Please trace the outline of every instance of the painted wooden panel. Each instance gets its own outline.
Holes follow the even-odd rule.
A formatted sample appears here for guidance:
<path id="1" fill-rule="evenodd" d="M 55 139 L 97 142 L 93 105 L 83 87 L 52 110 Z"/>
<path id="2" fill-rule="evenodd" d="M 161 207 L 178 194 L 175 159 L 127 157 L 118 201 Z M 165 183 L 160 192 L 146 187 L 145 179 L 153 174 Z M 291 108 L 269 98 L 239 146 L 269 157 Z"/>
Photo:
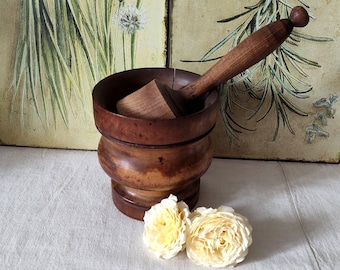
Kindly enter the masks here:
<path id="1" fill-rule="evenodd" d="M 304 4 L 311 15 L 311 22 L 305 29 L 299 29 L 284 49 L 286 55 L 276 53 L 287 59 L 280 62 L 282 69 L 277 65 L 267 65 L 266 70 L 275 82 L 272 88 L 265 89 L 261 81 L 261 69 L 250 69 L 225 85 L 221 95 L 221 110 L 216 127 L 212 135 L 215 156 L 219 157 L 338 162 L 340 149 L 339 130 L 339 76 L 340 64 L 337 60 L 339 53 L 339 1 L 331 0 L 291 0 L 287 1 L 259 0 L 236 1 L 224 0 L 173 0 L 170 15 L 171 40 L 169 53 L 171 66 L 200 73 L 208 69 L 215 61 L 211 60 L 224 54 L 232 48 L 234 40 L 243 32 L 236 29 L 248 29 L 247 35 L 256 28 L 279 17 L 285 17 L 291 6 Z M 111 1 L 50 1 L 0 0 L 2 22 L 0 26 L 0 55 L 2 61 L 0 87 L 0 143 L 7 144 L 65 148 L 96 149 L 99 134 L 94 126 L 92 114 L 91 91 L 96 82 L 109 74 L 132 68 L 165 65 L 166 31 L 165 27 L 166 1 L 139 0 Z M 138 17 L 137 24 L 127 27 L 119 17 L 133 13 Z M 273 54 L 267 62 L 276 63 Z M 284 68 L 286 60 L 289 70 L 288 74 Z"/>
<path id="2" fill-rule="evenodd" d="M 340 2 L 333 0 L 289 0 L 285 1 L 269 0 L 228 1 L 224 0 L 174 0 L 171 18 L 171 67 L 188 70 L 201 74 L 216 62 L 215 59 L 225 54 L 243 38 L 261 26 L 279 18 L 287 18 L 292 6 L 301 5 L 305 7 L 311 16 L 309 25 L 302 29 L 296 29 L 290 39 L 264 61 L 226 83 L 220 93 L 220 112 L 217 125 L 212 135 L 215 156 L 231 158 L 236 158 L 315 161 L 326 162 L 339 162 L 340 152 L 340 113 L 339 109 L 340 83 L 339 39 L 340 19 L 338 15 L 340 8 Z"/>
<path id="3" fill-rule="evenodd" d="M 165 18 L 167 13 L 165 0 L 45 0 L 41 1 L 31 0 L 0 0 L 0 53 L 1 57 L 0 76 L 0 140 L 3 144 L 48 147 L 65 148 L 96 149 L 99 137 L 93 121 L 91 92 L 97 82 L 108 75 L 127 69 L 142 67 L 165 66 L 166 29 Z"/>

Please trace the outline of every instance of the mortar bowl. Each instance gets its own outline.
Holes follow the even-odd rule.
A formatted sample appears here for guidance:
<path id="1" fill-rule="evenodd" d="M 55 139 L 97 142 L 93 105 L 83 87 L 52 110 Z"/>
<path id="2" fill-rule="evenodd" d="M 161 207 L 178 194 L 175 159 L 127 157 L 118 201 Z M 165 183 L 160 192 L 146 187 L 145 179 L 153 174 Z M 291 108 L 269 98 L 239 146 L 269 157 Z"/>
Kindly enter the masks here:
<path id="1" fill-rule="evenodd" d="M 173 89 L 179 89 L 196 79 L 201 75 L 182 70 L 166 68 L 143 68 L 125 71 L 106 77 L 95 86 L 92 92 L 94 112 L 94 118 L 96 126 L 101 135 L 97 151 L 100 165 L 111 180 L 113 202 L 120 211 L 131 218 L 142 220 L 146 210 L 171 194 L 177 195 L 179 201 L 184 200 L 192 209 L 198 201 L 200 188 L 200 179 L 210 166 L 213 155 L 212 147 L 209 134 L 215 126 L 218 107 L 218 91 L 213 91 L 197 101 L 197 110 L 191 114 L 173 119 L 144 119 L 128 117 L 118 114 L 116 108 L 117 101 L 145 85 L 153 79 L 157 79 Z"/>

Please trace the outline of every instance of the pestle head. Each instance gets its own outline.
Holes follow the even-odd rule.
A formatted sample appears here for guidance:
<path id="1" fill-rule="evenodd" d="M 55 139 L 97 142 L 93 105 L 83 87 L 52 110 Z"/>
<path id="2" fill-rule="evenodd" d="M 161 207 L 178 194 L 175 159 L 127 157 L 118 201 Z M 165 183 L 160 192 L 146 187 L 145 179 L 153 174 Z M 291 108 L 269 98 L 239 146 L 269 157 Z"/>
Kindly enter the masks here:
<path id="1" fill-rule="evenodd" d="M 301 6 L 297 6 L 292 9 L 292 10 L 289 18 L 295 27 L 303 27 L 307 25 L 309 21 L 309 16 L 307 11 Z"/>

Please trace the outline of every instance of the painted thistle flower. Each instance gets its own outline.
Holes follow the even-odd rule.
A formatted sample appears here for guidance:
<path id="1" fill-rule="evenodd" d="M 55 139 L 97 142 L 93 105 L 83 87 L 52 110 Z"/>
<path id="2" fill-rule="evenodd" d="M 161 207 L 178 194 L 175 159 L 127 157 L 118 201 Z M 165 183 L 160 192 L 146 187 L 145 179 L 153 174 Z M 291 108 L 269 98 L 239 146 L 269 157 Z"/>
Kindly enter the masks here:
<path id="1" fill-rule="evenodd" d="M 114 13 L 113 19 L 113 23 L 117 25 L 120 30 L 124 33 L 128 34 L 132 34 L 136 32 L 137 30 L 141 30 L 144 29 L 146 22 L 146 12 L 143 10 L 131 5 L 127 5 L 120 8 Z"/>

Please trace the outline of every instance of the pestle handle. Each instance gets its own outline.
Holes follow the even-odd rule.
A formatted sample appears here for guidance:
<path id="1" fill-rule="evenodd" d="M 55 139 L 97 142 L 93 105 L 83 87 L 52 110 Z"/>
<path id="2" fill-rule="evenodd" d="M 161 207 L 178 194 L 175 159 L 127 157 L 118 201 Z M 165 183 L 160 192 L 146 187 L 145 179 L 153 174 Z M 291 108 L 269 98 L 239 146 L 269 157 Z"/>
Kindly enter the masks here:
<path id="1" fill-rule="evenodd" d="M 224 56 L 197 80 L 181 89 L 180 92 L 182 97 L 188 100 L 194 99 L 200 96 L 247 69 L 267 56 L 280 46 L 291 33 L 294 27 L 303 27 L 307 25 L 309 21 L 309 16 L 306 10 L 300 6 L 292 8 L 289 19 L 283 19 L 272 23 L 260 29 L 245 39 Z"/>

